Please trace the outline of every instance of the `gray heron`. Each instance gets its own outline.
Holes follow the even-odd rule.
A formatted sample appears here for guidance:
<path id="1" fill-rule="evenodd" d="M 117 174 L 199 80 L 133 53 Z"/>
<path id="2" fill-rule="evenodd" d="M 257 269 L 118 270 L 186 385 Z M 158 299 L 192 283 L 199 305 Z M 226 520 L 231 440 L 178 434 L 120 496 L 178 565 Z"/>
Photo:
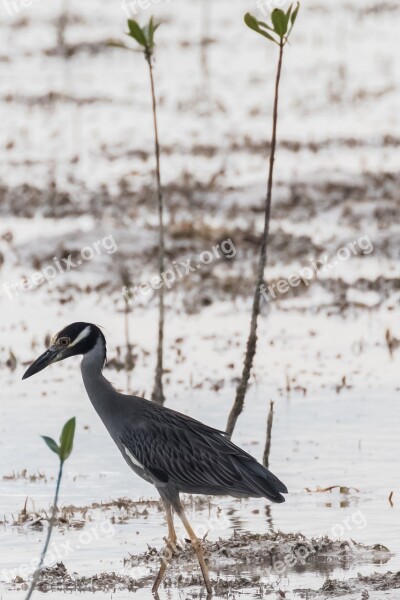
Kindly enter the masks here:
<path id="1" fill-rule="evenodd" d="M 213 428 L 190 417 L 140 397 L 119 393 L 103 375 L 103 370 L 106 360 L 106 340 L 101 330 L 91 323 L 78 322 L 67 326 L 54 336 L 49 347 L 25 372 L 23 379 L 28 378 L 54 363 L 76 355 L 82 355 L 81 369 L 84 385 L 91 402 L 129 467 L 138 475 L 155 486 L 164 504 L 168 529 L 167 547 L 171 557 L 176 549 L 177 538 L 174 526 L 173 511 L 179 516 L 187 532 L 199 562 L 208 594 L 212 591 L 202 545 L 186 516 L 180 500 L 180 493 L 212 495 L 229 495 L 235 497 L 264 497 L 275 503 L 285 502 L 283 495 L 289 491 L 278 478 L 246 452 L 234 444 L 224 432 Z M 168 565 L 168 560 L 163 560 L 152 591 L 156 593 Z"/>

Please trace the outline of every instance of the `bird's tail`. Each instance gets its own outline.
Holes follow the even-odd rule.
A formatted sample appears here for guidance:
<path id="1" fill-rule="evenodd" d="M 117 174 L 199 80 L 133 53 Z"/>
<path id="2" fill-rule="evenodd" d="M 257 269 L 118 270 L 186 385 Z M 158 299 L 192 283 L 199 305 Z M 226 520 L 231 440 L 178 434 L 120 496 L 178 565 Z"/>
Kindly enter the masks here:
<path id="1" fill-rule="evenodd" d="M 265 467 L 253 459 L 245 457 L 241 457 L 238 466 L 246 486 L 249 488 L 249 495 L 263 496 L 275 503 L 281 503 L 285 502 L 285 498 L 281 495 L 288 493 L 287 487 L 272 473 Z"/>

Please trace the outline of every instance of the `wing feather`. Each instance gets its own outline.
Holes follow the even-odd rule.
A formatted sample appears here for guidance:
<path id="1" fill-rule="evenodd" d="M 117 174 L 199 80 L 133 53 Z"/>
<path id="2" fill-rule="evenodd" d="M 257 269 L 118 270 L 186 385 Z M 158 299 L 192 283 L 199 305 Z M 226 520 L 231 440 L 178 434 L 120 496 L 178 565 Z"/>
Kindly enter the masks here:
<path id="1" fill-rule="evenodd" d="M 275 502 L 284 502 L 280 492 L 286 493 L 287 489 L 282 482 L 247 453 L 239 448 L 222 432 L 181 414 L 152 404 L 147 410 L 143 411 L 141 417 L 127 424 L 119 440 L 143 467 L 155 480 L 156 485 L 171 485 L 179 491 L 191 493 L 244 495 L 253 496 L 265 496 Z"/>

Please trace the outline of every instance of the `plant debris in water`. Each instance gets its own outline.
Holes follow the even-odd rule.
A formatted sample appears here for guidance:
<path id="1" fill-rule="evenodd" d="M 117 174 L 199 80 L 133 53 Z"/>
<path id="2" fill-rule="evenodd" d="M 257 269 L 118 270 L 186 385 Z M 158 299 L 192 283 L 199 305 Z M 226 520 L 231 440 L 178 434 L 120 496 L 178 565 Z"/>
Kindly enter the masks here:
<path id="1" fill-rule="evenodd" d="M 327 537 L 316 539 L 309 539 L 300 533 L 288 534 L 280 532 L 269 534 L 235 533 L 228 539 L 220 539 L 214 542 L 203 540 L 211 569 L 218 568 L 218 573 L 228 577 L 230 586 L 232 577 L 241 579 L 243 572 L 251 576 L 245 587 L 254 586 L 255 579 L 261 573 L 263 578 L 273 580 L 287 572 L 303 572 L 307 570 L 328 576 L 338 567 L 345 568 L 358 564 L 387 562 L 391 557 L 390 551 L 382 545 L 367 546 L 353 542 L 333 540 Z M 180 573 L 196 568 L 196 558 L 189 540 L 182 540 L 177 543 L 175 555 L 170 566 L 170 585 L 183 583 Z M 130 568 L 148 566 L 150 570 L 157 570 L 163 551 L 149 546 L 147 551 L 139 555 L 131 556 L 124 560 L 124 568 Z"/>
<path id="2" fill-rule="evenodd" d="M 126 497 L 122 497 L 113 500 L 98 502 L 94 502 L 89 505 L 83 506 L 66 505 L 59 508 L 55 522 L 55 526 L 60 528 L 69 527 L 79 529 L 94 521 L 99 513 L 110 513 L 110 522 L 114 524 L 122 524 L 130 521 L 136 518 L 147 518 L 151 513 L 150 511 L 164 512 L 162 506 L 159 500 L 144 499 L 134 500 Z M 12 526 L 20 526 L 31 527 L 35 529 L 41 529 L 49 519 L 49 514 L 47 510 L 41 509 L 35 510 L 34 506 L 30 511 L 28 504 L 28 497 L 22 508 L 16 517 L 12 517 L 11 522 Z M 198 510 L 211 507 L 211 500 L 207 497 L 189 497 L 182 499 L 184 506 L 194 507 Z"/>
<path id="3" fill-rule="evenodd" d="M 315 571 L 319 562 L 329 562 L 331 567 L 370 562 L 389 560 L 391 555 L 388 549 L 380 545 L 368 546 L 354 542 L 338 541 L 325 537 L 318 539 L 309 539 L 300 533 L 288 534 L 279 532 L 271 534 L 234 533 L 229 539 L 221 539 L 216 542 L 204 541 L 211 568 L 217 567 L 219 576 L 212 579 L 212 583 L 215 593 L 223 595 L 229 591 L 253 588 L 264 594 L 276 592 L 274 580 L 287 569 L 304 568 L 308 563 Z M 145 553 L 125 559 L 123 568 L 120 572 L 102 573 L 91 576 L 81 576 L 77 573 L 69 573 L 62 561 L 54 566 L 43 569 L 38 582 L 38 589 L 43 592 L 56 591 L 102 592 L 119 591 L 134 591 L 148 586 L 153 579 L 152 568 L 159 569 L 160 553 L 154 548 L 149 548 Z M 329 596 L 337 596 L 367 589 L 376 590 L 400 589 L 400 573 L 389 572 L 354 578 L 345 581 L 333 580 L 328 578 L 320 590 L 294 590 L 298 594 L 313 598 L 322 593 Z M 184 539 L 177 546 L 177 554 L 172 560 L 165 587 L 189 588 L 204 585 L 196 565 L 192 572 L 191 562 L 195 563 L 195 557 L 190 543 Z M 138 578 L 129 575 L 128 570 L 135 567 L 147 567 L 148 573 Z M 27 582 L 19 576 L 13 583 L 13 588 L 25 589 Z M 265 567 L 262 575 L 251 573 L 250 565 Z M 182 576 L 183 563 L 188 576 Z M 237 573 L 231 564 L 238 567 Z M 246 576 L 242 576 L 245 565 Z M 270 582 L 269 575 L 274 578 Z"/>
<path id="4" fill-rule="evenodd" d="M 369 599 L 369 592 L 374 592 L 394 590 L 400 589 L 400 572 L 393 573 L 389 571 L 385 573 L 375 573 L 364 576 L 360 574 L 357 577 L 346 580 L 337 580 L 327 579 L 319 591 L 298 589 L 293 591 L 303 596 L 306 594 L 308 598 L 317 598 L 322 593 L 324 598 L 331 597 L 344 596 L 348 594 L 361 593 L 360 600 Z M 390 596 L 390 598 L 398 597 L 397 593 L 396 596 Z"/>

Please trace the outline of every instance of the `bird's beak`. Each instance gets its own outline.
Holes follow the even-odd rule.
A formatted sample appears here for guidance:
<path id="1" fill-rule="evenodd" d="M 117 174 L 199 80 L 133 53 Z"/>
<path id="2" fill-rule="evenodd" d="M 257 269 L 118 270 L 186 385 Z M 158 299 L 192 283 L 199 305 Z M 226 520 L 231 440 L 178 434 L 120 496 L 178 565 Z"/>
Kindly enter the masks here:
<path id="1" fill-rule="evenodd" d="M 58 361 L 62 359 L 63 356 L 60 347 L 53 345 L 40 356 L 32 363 L 24 374 L 22 378 L 24 380 L 28 378 L 41 371 L 51 364 Z"/>

